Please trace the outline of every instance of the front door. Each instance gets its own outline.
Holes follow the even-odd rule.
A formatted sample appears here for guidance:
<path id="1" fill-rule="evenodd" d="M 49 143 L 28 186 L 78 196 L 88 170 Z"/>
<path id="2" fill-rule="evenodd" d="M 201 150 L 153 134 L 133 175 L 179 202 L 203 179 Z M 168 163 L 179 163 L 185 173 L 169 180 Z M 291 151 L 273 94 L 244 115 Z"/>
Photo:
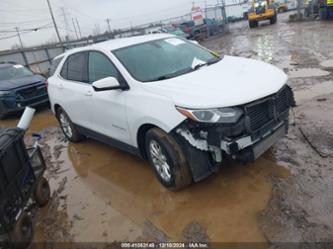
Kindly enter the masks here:
<path id="1" fill-rule="evenodd" d="M 126 114 L 126 107 L 125 103 L 127 92 L 120 90 L 109 90 L 105 91 L 93 91 L 93 95 L 86 110 L 89 114 L 93 124 L 94 130 L 95 131 L 102 134 L 125 143 L 129 141 L 130 136 L 129 135 Z M 112 62 L 104 53 L 95 51 L 89 52 L 88 69 L 89 83 L 91 84 L 95 81 L 111 76 L 117 78 L 119 82 L 124 80 Z"/>

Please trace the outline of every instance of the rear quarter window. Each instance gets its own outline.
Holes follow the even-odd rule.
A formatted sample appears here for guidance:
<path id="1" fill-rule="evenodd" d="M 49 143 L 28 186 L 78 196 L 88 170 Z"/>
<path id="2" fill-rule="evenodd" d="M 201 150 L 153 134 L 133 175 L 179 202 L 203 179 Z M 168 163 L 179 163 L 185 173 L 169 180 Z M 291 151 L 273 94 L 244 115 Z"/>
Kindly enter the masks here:
<path id="1" fill-rule="evenodd" d="M 62 57 L 56 58 L 52 60 L 51 66 L 49 72 L 49 76 L 53 76 L 59 64 L 63 58 L 63 55 Z"/>
<path id="2" fill-rule="evenodd" d="M 66 61 L 63 65 L 60 75 L 65 79 L 80 82 L 88 82 L 88 69 L 87 71 L 88 63 L 88 57 L 87 52 L 82 52 L 74 54 L 73 54 L 67 57 Z"/>

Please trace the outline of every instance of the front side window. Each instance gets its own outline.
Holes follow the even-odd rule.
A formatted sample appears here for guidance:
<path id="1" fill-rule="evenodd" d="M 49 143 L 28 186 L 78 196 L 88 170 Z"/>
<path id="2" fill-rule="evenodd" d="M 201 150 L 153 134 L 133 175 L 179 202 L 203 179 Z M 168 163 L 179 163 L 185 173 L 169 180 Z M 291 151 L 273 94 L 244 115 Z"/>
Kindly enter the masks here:
<path id="1" fill-rule="evenodd" d="M 113 52 L 118 59 L 135 79 L 142 82 L 156 81 L 174 77 L 190 72 L 196 69 L 198 65 L 208 64 L 209 65 L 220 60 L 220 58 L 210 51 L 180 38 L 172 37 L 173 38 L 160 39 L 123 48 L 113 51 Z"/>
<path id="2" fill-rule="evenodd" d="M 74 81 L 83 82 L 87 82 L 88 80 L 87 67 L 87 53 L 85 52 L 80 52 L 82 53 L 77 53 L 69 56 L 64 64 L 61 72 L 61 76 L 66 79 Z"/>
<path id="3" fill-rule="evenodd" d="M 9 66 L 0 67 L 0 80 L 9 80 L 21 78 L 34 75 L 32 71 L 31 71 L 27 68 L 21 65 L 7 65 Z"/>
<path id="4" fill-rule="evenodd" d="M 89 76 L 89 82 L 91 83 L 98 80 L 111 76 L 117 78 L 119 81 L 119 74 L 117 70 L 110 60 L 103 54 L 99 52 L 90 52 L 89 55 L 89 62 L 88 66 Z"/>

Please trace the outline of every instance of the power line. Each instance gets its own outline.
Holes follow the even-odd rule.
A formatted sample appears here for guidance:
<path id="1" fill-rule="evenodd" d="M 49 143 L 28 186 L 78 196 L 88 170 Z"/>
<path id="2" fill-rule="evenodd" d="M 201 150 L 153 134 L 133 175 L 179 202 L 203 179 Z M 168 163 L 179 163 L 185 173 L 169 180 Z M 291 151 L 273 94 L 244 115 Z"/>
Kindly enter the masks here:
<path id="1" fill-rule="evenodd" d="M 39 30 L 49 28 L 54 26 L 49 26 L 53 23 L 47 23 L 47 24 L 37 27 L 33 28 L 25 29 L 20 28 L 21 33 L 23 31 L 37 31 Z M 0 35 L 6 34 L 17 33 L 16 30 L 0 30 Z"/>

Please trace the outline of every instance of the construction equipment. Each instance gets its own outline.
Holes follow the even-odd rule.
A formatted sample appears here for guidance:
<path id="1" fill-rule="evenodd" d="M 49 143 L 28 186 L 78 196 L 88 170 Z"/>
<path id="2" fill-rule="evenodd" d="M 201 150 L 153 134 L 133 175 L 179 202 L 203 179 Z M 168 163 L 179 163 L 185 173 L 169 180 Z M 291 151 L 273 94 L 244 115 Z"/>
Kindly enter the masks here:
<path id="1" fill-rule="evenodd" d="M 269 20 L 271 24 L 275 24 L 277 20 L 277 11 L 275 7 L 274 6 L 273 1 L 269 0 L 253 0 L 252 5 L 248 13 L 249 28 L 253 28 L 258 27 L 259 20 L 260 21 L 265 20 Z"/>

